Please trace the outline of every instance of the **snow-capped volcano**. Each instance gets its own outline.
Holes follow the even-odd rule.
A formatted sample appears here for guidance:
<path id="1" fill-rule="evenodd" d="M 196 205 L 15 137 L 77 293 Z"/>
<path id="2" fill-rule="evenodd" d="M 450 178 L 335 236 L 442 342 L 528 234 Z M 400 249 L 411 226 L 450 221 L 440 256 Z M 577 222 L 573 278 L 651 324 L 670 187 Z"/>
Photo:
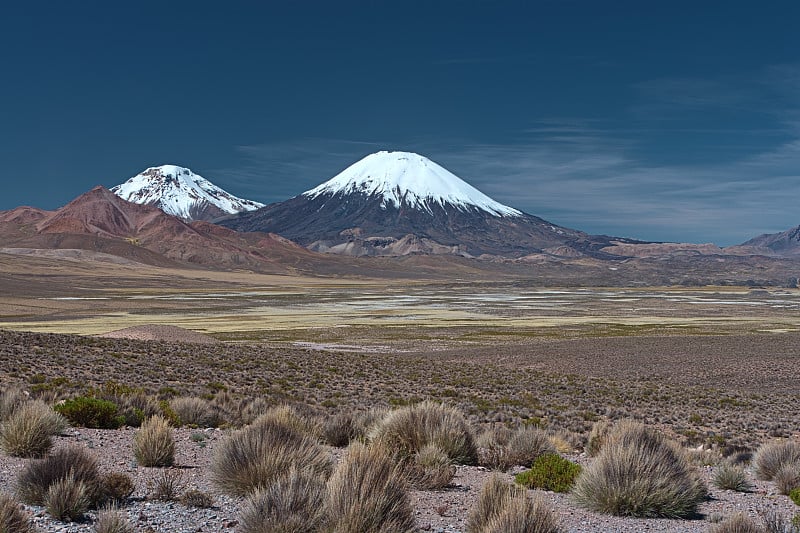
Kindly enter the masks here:
<path id="1" fill-rule="evenodd" d="M 311 190 L 304 192 L 303 196 L 312 199 L 325 195 L 334 195 L 360 193 L 370 197 L 380 197 L 382 208 L 392 204 L 396 209 L 405 206 L 431 212 L 434 205 L 444 208 L 451 206 L 461 210 L 479 209 L 497 216 L 520 216 L 522 212 L 495 201 L 436 163 L 416 153 L 380 151 L 369 155 L 350 166 L 328 181 Z"/>
<path id="2" fill-rule="evenodd" d="M 324 183 L 291 199 L 217 221 L 222 225 L 241 231 L 261 231 L 279 234 L 315 251 L 351 255 L 452 254 L 466 256 L 483 256 L 522 257 L 540 253 L 563 256 L 602 255 L 601 249 L 608 244 L 608 238 L 591 236 L 582 232 L 562 227 L 496 202 L 439 165 L 419 155 L 405 152 L 379 152 L 367 156 Z"/>
<path id="3" fill-rule="evenodd" d="M 257 209 L 264 206 L 263 204 L 234 196 L 187 168 L 171 165 L 163 165 L 149 168 L 121 184 L 111 188 L 112 192 L 123 199 L 135 203 L 155 206 L 167 213 L 188 220 L 210 220 L 224 216 Z"/>

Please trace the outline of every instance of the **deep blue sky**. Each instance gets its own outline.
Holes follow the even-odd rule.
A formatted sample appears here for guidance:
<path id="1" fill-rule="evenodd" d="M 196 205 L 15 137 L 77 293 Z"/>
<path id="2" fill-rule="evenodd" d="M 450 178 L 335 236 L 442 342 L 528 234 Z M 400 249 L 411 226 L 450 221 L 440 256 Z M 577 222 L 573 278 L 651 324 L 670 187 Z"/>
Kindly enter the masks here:
<path id="1" fill-rule="evenodd" d="M 356 160 L 379 149 L 411 150 L 426 155 L 496 199 L 559 224 L 587 231 L 647 239 L 731 244 L 800 224 L 800 67 L 800 2 L 658 1 L 406 1 L 400 2 L 313 1 L 215 2 L 23 2 L 0 10 L 0 161 L 2 165 L 1 210 L 24 204 L 53 209 L 98 184 L 114 186 L 149 166 L 168 163 L 187 166 L 234 194 L 265 202 L 281 201 L 325 181 Z"/>

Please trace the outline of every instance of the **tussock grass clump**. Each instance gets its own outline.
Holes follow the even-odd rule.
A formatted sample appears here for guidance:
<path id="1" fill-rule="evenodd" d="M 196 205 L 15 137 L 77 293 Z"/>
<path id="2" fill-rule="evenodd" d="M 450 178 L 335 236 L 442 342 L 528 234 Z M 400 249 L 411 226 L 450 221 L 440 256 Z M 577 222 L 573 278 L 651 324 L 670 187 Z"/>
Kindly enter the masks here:
<path id="1" fill-rule="evenodd" d="M 0 392 L 0 422 L 6 420 L 16 409 L 18 407 L 29 400 L 29 394 L 18 388 L 12 387 Z"/>
<path id="2" fill-rule="evenodd" d="M 183 476 L 180 470 L 174 469 L 165 469 L 161 471 L 160 475 L 153 480 L 149 486 L 149 496 L 151 499 L 168 502 L 177 500 L 182 489 L 183 481 Z"/>
<path id="3" fill-rule="evenodd" d="M 268 409 L 253 422 L 255 422 L 271 420 L 293 429 L 302 434 L 310 436 L 316 439 L 321 435 L 321 424 L 316 420 L 299 412 L 296 408 L 288 405 L 275 406 Z"/>
<path id="4" fill-rule="evenodd" d="M 520 473 L 514 478 L 517 483 L 528 488 L 535 488 L 563 493 L 569 492 L 575 484 L 575 480 L 581 471 L 581 466 L 553 453 L 548 453 L 535 458 L 530 469 Z"/>
<path id="5" fill-rule="evenodd" d="M 66 420 L 41 400 L 32 400 L 17 406 L 7 419 L 0 423 L 0 448 L 9 455 L 19 457 L 41 457 L 49 451 L 53 444 L 52 437 L 62 432 L 67 426 Z"/>
<path id="6" fill-rule="evenodd" d="M 426 444 L 433 443 L 445 452 L 452 461 L 458 464 L 476 464 L 478 456 L 473 433 L 465 419 L 459 411 L 441 404 L 426 401 L 415 405 L 408 406 L 392 411 L 373 426 L 368 435 L 368 440 L 395 451 L 402 457 L 409 457 L 421 450 Z"/>
<path id="7" fill-rule="evenodd" d="M 315 472 L 292 467 L 286 473 L 264 488 L 259 488 L 246 499 L 239 517 L 241 533 L 270 533 L 313 532 L 322 531 L 325 521 L 324 505 L 325 497 L 325 479 Z"/>
<path id="8" fill-rule="evenodd" d="M 4 493 L 0 493 L 0 532 L 7 533 L 33 533 L 34 529 L 30 517 L 23 509 L 20 504 L 11 497 Z"/>
<path id="9" fill-rule="evenodd" d="M 599 453 L 605 443 L 612 428 L 612 424 L 608 421 L 604 420 L 600 420 L 593 425 L 588 438 L 585 448 L 585 452 L 591 457 L 596 457 Z"/>
<path id="10" fill-rule="evenodd" d="M 351 412 L 342 412 L 325 419 L 322 425 L 322 438 L 325 443 L 331 446 L 338 447 L 345 447 L 354 439 L 359 435 L 356 418 Z"/>
<path id="11" fill-rule="evenodd" d="M 84 482 L 73 478 L 72 475 L 59 479 L 49 486 L 43 503 L 48 512 L 53 518 L 63 521 L 76 521 L 82 518 L 84 514 L 88 509 L 91 503 L 89 489 Z"/>
<path id="12" fill-rule="evenodd" d="M 117 509 L 111 507 L 100 510 L 94 528 L 95 533 L 135 533 L 135 528 L 128 520 L 124 513 Z"/>
<path id="13" fill-rule="evenodd" d="M 217 427 L 220 422 L 220 418 L 216 408 L 208 401 L 202 398 L 196 397 L 180 397 L 172 399 L 169 403 L 170 407 L 177 416 L 181 425 L 204 428 L 211 427 Z"/>
<path id="14" fill-rule="evenodd" d="M 435 444 L 429 443 L 414 455 L 406 469 L 406 475 L 412 486 L 422 490 L 432 490 L 444 488 L 451 482 L 456 473 L 456 469 L 445 451 Z"/>
<path id="15" fill-rule="evenodd" d="M 55 410 L 69 420 L 72 425 L 82 427 L 108 429 L 116 429 L 125 423 L 125 418 L 119 414 L 118 407 L 115 403 L 110 401 L 88 396 L 81 396 L 63 401 L 55 406 Z"/>
<path id="16" fill-rule="evenodd" d="M 507 446 L 507 461 L 509 465 L 516 466 L 525 466 L 530 464 L 539 457 L 545 454 L 553 454 L 556 450 L 548 434 L 545 430 L 531 426 L 521 427 L 510 436 Z"/>
<path id="17" fill-rule="evenodd" d="M 378 531 L 388 533 L 399 533 L 415 531 L 415 523 L 402 468 L 382 447 L 366 446 L 360 443 L 352 443 L 328 482 L 325 509 L 331 522 L 329 531 L 333 533 L 354 533 Z"/>
<path id="18" fill-rule="evenodd" d="M 528 498 L 524 490 L 505 482 L 498 474 L 494 474 L 484 485 L 478 498 L 477 504 L 473 508 L 468 517 L 466 528 L 467 533 L 559 533 L 561 529 L 555 516 L 540 500 L 532 500 Z"/>
<path id="19" fill-rule="evenodd" d="M 787 440 L 785 441 L 775 441 L 766 443 L 759 447 L 753 459 L 756 477 L 761 480 L 768 481 L 772 481 L 774 476 L 784 465 L 794 463 L 800 463 L 800 443 L 793 440 Z"/>
<path id="20" fill-rule="evenodd" d="M 584 469 L 578 478 L 573 492 L 576 502 L 593 511 L 621 516 L 683 518 L 694 515 L 698 505 L 705 497 L 707 492 L 702 482 L 692 470 L 682 453 L 660 433 L 639 423 L 627 421 L 619 423 L 593 463 Z"/>
<path id="21" fill-rule="evenodd" d="M 783 464 L 774 475 L 773 480 L 780 494 L 787 495 L 793 490 L 800 487 L 800 462 Z"/>
<path id="22" fill-rule="evenodd" d="M 146 420 L 134 436 L 133 453 L 139 465 L 147 467 L 165 467 L 173 465 L 175 448 L 172 428 L 167 420 L 158 414 Z"/>
<path id="23" fill-rule="evenodd" d="M 251 425 L 236 432 L 223 442 L 216 451 L 212 460 L 211 471 L 212 480 L 220 489 L 229 494 L 241 496 L 251 493 L 260 488 L 266 488 L 293 467 L 306 468 L 324 477 L 328 476 L 332 469 L 331 458 L 315 440 L 272 415 L 267 414 L 259 418 Z"/>
<path id="24" fill-rule="evenodd" d="M 211 508 L 214 504 L 214 500 L 211 495 L 203 491 L 196 489 L 189 489 L 184 492 L 180 499 L 181 503 L 187 507 L 198 508 Z"/>
<path id="25" fill-rule="evenodd" d="M 121 504 L 131 496 L 135 489 L 135 484 L 132 478 L 128 474 L 121 472 L 109 472 L 100 475 L 99 482 L 99 489 L 102 500 L 115 505 Z"/>
<path id="26" fill-rule="evenodd" d="M 709 530 L 709 533 L 766 533 L 765 528 L 758 524 L 745 513 L 739 511 L 727 519 L 717 524 L 712 525 Z"/>
<path id="27" fill-rule="evenodd" d="M 752 484 L 748 479 L 745 470 L 740 466 L 728 463 L 724 463 L 718 467 L 714 475 L 713 482 L 716 487 L 722 490 L 731 490 L 739 492 L 748 492 L 752 490 Z"/>
<path id="28" fill-rule="evenodd" d="M 58 481 L 68 479 L 73 484 L 82 483 L 90 506 L 95 506 L 102 498 L 100 486 L 100 476 L 96 460 L 83 448 L 71 446 L 57 450 L 49 456 L 29 462 L 21 471 L 17 480 L 17 494 L 22 501 L 30 505 L 43 505 L 49 488 Z"/>

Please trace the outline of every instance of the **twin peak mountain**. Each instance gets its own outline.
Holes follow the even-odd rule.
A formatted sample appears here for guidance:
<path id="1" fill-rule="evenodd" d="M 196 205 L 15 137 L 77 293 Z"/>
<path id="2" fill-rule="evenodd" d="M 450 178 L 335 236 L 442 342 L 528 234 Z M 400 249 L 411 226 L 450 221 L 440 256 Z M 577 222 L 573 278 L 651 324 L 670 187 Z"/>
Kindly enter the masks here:
<path id="1" fill-rule="evenodd" d="M 314 251 L 354 256 L 396 256 L 414 254 L 450 254 L 468 257 L 495 256 L 518 258 L 542 253 L 558 256 L 610 256 L 601 249 L 611 244 L 610 239 L 558 226 L 495 201 L 431 160 L 414 153 L 381 151 L 367 156 L 324 183 L 289 200 L 267 205 L 235 197 L 188 169 L 172 166 L 152 167 L 111 190 L 126 201 L 151 205 L 185 220 L 206 220 L 242 232 L 261 232 L 278 234 Z"/>

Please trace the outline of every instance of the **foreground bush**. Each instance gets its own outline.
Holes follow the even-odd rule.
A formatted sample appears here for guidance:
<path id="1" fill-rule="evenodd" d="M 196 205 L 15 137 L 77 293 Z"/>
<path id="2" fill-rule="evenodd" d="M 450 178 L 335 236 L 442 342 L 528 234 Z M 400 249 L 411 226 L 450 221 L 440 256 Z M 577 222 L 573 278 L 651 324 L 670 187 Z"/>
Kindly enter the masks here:
<path id="1" fill-rule="evenodd" d="M 181 425 L 205 428 L 218 426 L 220 421 L 218 412 L 212 404 L 203 398 L 193 397 L 181 397 L 173 399 L 169 402 L 169 406 L 178 418 Z"/>
<path id="2" fill-rule="evenodd" d="M 107 508 L 102 510 L 98 513 L 98 517 L 94 527 L 95 533 L 135 533 L 134 527 L 127 519 L 124 513 L 114 508 Z"/>
<path id="3" fill-rule="evenodd" d="M 358 430 L 356 418 L 352 413 L 347 412 L 343 412 L 327 418 L 323 423 L 322 428 L 322 437 L 324 442 L 330 446 L 339 447 L 345 447 L 354 439 L 358 436 Z"/>
<path id="4" fill-rule="evenodd" d="M 101 488 L 101 479 L 96 461 L 85 449 L 75 446 L 58 449 L 52 454 L 44 458 L 31 461 L 21 471 L 17 480 L 17 493 L 21 500 L 30 505 L 44 505 L 50 487 L 59 481 L 67 479 L 75 484 L 80 483 L 84 485 L 84 491 L 90 506 L 94 506 L 103 499 Z"/>
<path id="5" fill-rule="evenodd" d="M 16 501 L 4 493 L 0 493 L 0 532 L 7 533 L 32 533 L 34 530 L 30 517 Z"/>
<path id="6" fill-rule="evenodd" d="M 537 457 L 533 462 L 530 470 L 519 473 L 515 478 L 517 483 L 528 488 L 535 488 L 562 493 L 569 492 L 575 484 L 575 480 L 581 471 L 580 465 L 567 460 L 554 453 L 549 453 Z"/>
<path id="7" fill-rule="evenodd" d="M 773 481 L 780 494 L 787 495 L 793 490 L 800 487 L 800 462 L 783 464 L 775 474 L 773 478 Z"/>
<path id="8" fill-rule="evenodd" d="M 172 428 L 164 417 L 157 415 L 146 420 L 141 426 L 134 437 L 133 451 L 138 464 L 147 467 L 164 467 L 173 465 L 175 448 Z"/>
<path id="9" fill-rule="evenodd" d="M 60 433 L 67 425 L 65 420 L 46 404 L 39 400 L 26 402 L 16 407 L 7 419 L 0 424 L 0 448 L 6 453 L 12 456 L 23 457 L 41 457 L 49 451 L 53 444 L 52 437 Z"/>
<path id="10" fill-rule="evenodd" d="M 400 456 L 408 459 L 428 444 L 435 444 L 448 455 L 451 461 L 460 464 L 475 464 L 477 460 L 477 449 L 472 431 L 461 413 L 454 409 L 440 404 L 426 401 L 418 404 L 401 408 L 391 412 L 373 426 L 369 433 L 369 440 L 396 452 Z"/>
<path id="11" fill-rule="evenodd" d="M 761 480 L 768 481 L 772 481 L 776 473 L 785 465 L 795 463 L 800 463 L 800 443 L 793 440 L 769 442 L 759 447 L 753 459 L 756 477 Z"/>
<path id="12" fill-rule="evenodd" d="M 244 533 L 271 533 L 312 532 L 321 531 L 325 521 L 324 506 L 325 494 L 325 479 L 316 473 L 292 467 L 286 474 L 278 478 L 266 487 L 258 489 L 246 499 L 239 517 L 239 532 Z"/>
<path id="13" fill-rule="evenodd" d="M 332 466 L 330 457 L 320 445 L 312 438 L 272 416 L 264 415 L 256 420 L 253 424 L 236 432 L 219 445 L 212 460 L 211 473 L 212 480 L 220 489 L 229 494 L 240 496 L 249 494 L 260 488 L 267 488 L 294 467 L 298 469 L 307 469 L 325 478 L 330 474 Z"/>
<path id="14" fill-rule="evenodd" d="M 125 418 L 118 413 L 118 408 L 116 404 L 112 402 L 92 397 L 82 396 L 67 400 L 55 406 L 55 410 L 69 420 L 72 425 L 81 427 L 107 429 L 115 429 L 124 424 Z"/>
<path id="15" fill-rule="evenodd" d="M 373 532 L 396 533 L 411 532 L 416 530 L 413 514 L 402 469 L 382 447 L 368 447 L 360 443 L 354 443 L 349 447 L 347 452 L 328 482 L 325 509 L 331 522 L 329 530 L 333 533 L 354 533 Z"/>
<path id="16" fill-rule="evenodd" d="M 422 490 L 432 490 L 444 488 L 451 482 L 456 473 L 456 469 L 445 451 L 435 444 L 427 444 L 410 459 L 405 469 L 405 475 L 413 487 Z"/>
<path id="17" fill-rule="evenodd" d="M 695 514 L 698 504 L 705 498 L 707 491 L 678 449 L 657 431 L 634 422 L 621 422 L 615 429 L 593 463 L 584 469 L 578 478 L 573 492 L 576 501 L 588 509 L 598 512 L 622 516 L 684 518 Z"/>
<path id="18" fill-rule="evenodd" d="M 526 466 L 530 464 L 539 457 L 545 454 L 552 454 L 556 451 L 547 432 L 539 428 L 530 426 L 518 428 L 511 436 L 506 447 L 507 451 L 507 464 L 514 466 Z"/>
<path id="19" fill-rule="evenodd" d="M 469 514 L 466 529 L 467 533 L 557 533 L 561 530 L 553 513 L 539 500 L 530 500 L 524 490 L 503 481 L 499 475 L 495 474 L 484 484 L 477 502 Z"/>
<path id="20" fill-rule="evenodd" d="M 84 514 L 88 509 L 91 503 L 89 489 L 83 481 L 78 480 L 73 477 L 69 476 L 57 480 L 50 485 L 44 497 L 44 505 L 50 515 L 57 520 L 66 521 L 76 521 L 82 518 Z"/>
<path id="21" fill-rule="evenodd" d="M 713 478 L 713 482 L 716 487 L 723 490 L 731 490 L 739 492 L 748 492 L 752 489 L 752 485 L 748 479 L 746 473 L 742 467 L 726 463 L 718 467 Z"/>

